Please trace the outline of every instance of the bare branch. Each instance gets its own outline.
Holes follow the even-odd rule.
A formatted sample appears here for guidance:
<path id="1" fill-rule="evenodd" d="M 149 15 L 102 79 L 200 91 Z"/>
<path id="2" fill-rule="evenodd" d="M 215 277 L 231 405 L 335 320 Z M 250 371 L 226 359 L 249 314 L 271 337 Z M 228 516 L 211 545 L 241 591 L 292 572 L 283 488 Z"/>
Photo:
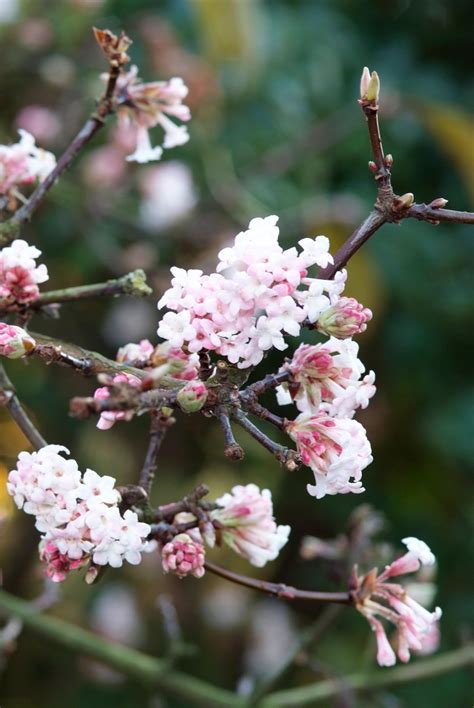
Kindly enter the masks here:
<path id="1" fill-rule="evenodd" d="M 206 570 L 237 584 L 269 594 L 282 599 L 289 600 L 301 600 L 351 605 L 352 599 L 349 592 L 334 593 L 302 590 L 279 583 L 273 583 L 263 580 L 253 578 L 236 573 L 211 562 L 206 560 L 205 565 Z"/>
<path id="2" fill-rule="evenodd" d="M 16 394 L 15 389 L 4 368 L 3 364 L 0 363 L 0 404 L 5 406 L 14 420 L 35 449 L 38 450 L 47 445 L 47 443 L 35 426 L 23 408 Z"/>
<path id="3" fill-rule="evenodd" d="M 149 445 L 143 467 L 140 474 L 138 483 L 145 491 L 149 495 L 156 471 L 157 467 L 157 457 L 161 447 L 162 442 L 169 427 L 175 422 L 174 418 L 152 414 L 151 420 Z"/>

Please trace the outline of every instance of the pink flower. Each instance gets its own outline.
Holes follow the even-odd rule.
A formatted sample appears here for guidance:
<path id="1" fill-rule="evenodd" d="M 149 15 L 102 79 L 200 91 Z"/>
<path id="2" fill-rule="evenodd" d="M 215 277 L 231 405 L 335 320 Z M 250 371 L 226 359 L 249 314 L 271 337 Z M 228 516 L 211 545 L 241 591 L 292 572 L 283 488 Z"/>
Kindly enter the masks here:
<path id="1" fill-rule="evenodd" d="M 20 142 L 8 146 L 0 145 L 0 194 L 8 194 L 16 187 L 33 183 L 37 180 L 43 181 L 55 166 L 56 162 L 54 155 L 37 147 L 33 136 L 24 130 L 19 130 Z"/>
<path id="2" fill-rule="evenodd" d="M 316 323 L 317 329 L 328 336 L 332 336 L 342 339 L 350 337 L 363 332 L 367 329 L 367 322 L 371 320 L 373 315 L 370 309 L 365 308 L 355 298 L 341 297 L 336 302 L 326 309 L 322 311 L 318 318 Z"/>
<path id="3" fill-rule="evenodd" d="M 281 549 L 287 542 L 290 531 L 290 526 L 277 526 L 274 519 L 271 493 L 267 488 L 261 491 L 255 484 L 249 484 L 245 486 L 240 485 L 233 487 L 232 491 L 217 499 L 216 503 L 221 507 L 211 512 L 211 518 L 219 531 L 224 542 L 236 552 L 246 558 L 255 566 L 262 567 L 269 561 L 274 560 L 278 555 Z"/>
<path id="4" fill-rule="evenodd" d="M 134 415 L 134 410 L 120 410 L 118 411 L 104 411 L 100 416 L 97 425 L 98 429 L 105 430 L 110 429 L 116 421 L 128 421 L 132 419 Z M 114 376 L 112 380 L 112 385 L 127 384 L 136 388 L 141 387 L 142 383 L 140 379 L 130 374 L 125 373 L 121 373 Z M 110 391 L 108 386 L 95 389 L 94 398 L 101 400 L 104 400 L 110 397 Z"/>
<path id="5" fill-rule="evenodd" d="M 208 394 L 205 384 L 199 380 L 196 380 L 187 382 L 184 387 L 179 390 L 176 397 L 179 405 L 182 410 L 187 413 L 193 413 L 198 411 L 203 407 L 206 402 Z"/>
<path id="6" fill-rule="evenodd" d="M 364 370 L 364 366 L 358 358 L 358 346 L 354 341 L 342 340 L 331 337 L 327 343 L 314 345 L 303 344 L 298 347 L 291 360 L 282 367 L 281 371 L 288 371 L 291 375 L 290 382 L 284 385 L 291 395 L 300 411 L 317 413 L 324 401 L 324 410 L 337 417 L 352 417 L 357 407 L 365 408 L 375 391 L 372 372 L 361 381 L 360 377 Z"/>
<path id="7" fill-rule="evenodd" d="M 72 559 L 68 556 L 59 552 L 58 548 L 53 541 L 41 541 L 39 549 L 40 560 L 47 564 L 46 575 L 54 582 L 62 582 L 66 579 L 69 572 L 78 569 L 86 564 L 89 559 L 89 555 L 85 555 L 78 559 Z"/>
<path id="8" fill-rule="evenodd" d="M 165 573 L 171 572 L 182 578 L 190 574 L 197 578 L 201 578 L 204 574 L 205 550 L 203 545 L 194 539 L 187 533 L 182 533 L 177 535 L 169 542 L 164 545 L 161 551 L 162 566 Z"/>
<path id="9" fill-rule="evenodd" d="M 426 650 L 434 650 L 437 644 L 438 634 L 438 622 L 442 614 L 440 608 L 436 608 L 434 612 L 430 612 L 410 596 L 402 585 L 391 582 L 391 577 L 407 572 L 411 573 L 419 569 L 421 564 L 431 565 L 434 561 L 434 556 L 425 543 L 413 538 L 403 540 L 409 548 L 408 553 L 396 560 L 380 574 L 374 569 L 364 576 L 353 575 L 354 588 L 352 592 L 356 607 L 366 618 L 376 635 L 378 649 L 377 660 L 380 665 L 389 666 L 395 664 L 396 656 L 388 640 L 383 626 L 378 617 L 387 621 L 394 625 L 396 629 L 395 642 L 396 652 L 400 661 L 407 662 L 410 658 L 410 651 L 422 652 Z"/>
<path id="10" fill-rule="evenodd" d="M 162 154 L 162 147 L 152 147 L 148 131 L 159 124 L 164 130 L 163 148 L 168 149 L 185 143 L 190 139 L 186 127 L 176 125 L 169 116 L 185 122 L 191 119 L 190 109 L 181 102 L 189 92 L 181 79 L 176 77 L 167 82 L 138 83 L 137 73 L 138 69 L 134 65 L 128 72 L 120 77 L 117 83 L 117 91 L 119 99 L 119 117 L 125 125 L 131 124 L 136 130 L 136 150 L 127 157 L 127 161 L 136 161 L 141 163 L 160 159 Z"/>
<path id="11" fill-rule="evenodd" d="M 143 339 L 137 344 L 133 343 L 129 343 L 120 348 L 117 353 L 116 358 L 117 362 L 136 366 L 137 364 L 141 366 L 145 365 L 149 365 L 151 357 L 154 351 L 154 347 L 149 340 Z"/>
<path id="12" fill-rule="evenodd" d="M 42 254 L 35 246 L 29 246 L 27 242 L 21 239 L 16 239 L 10 246 L 3 248 L 0 252 L 0 306 L 7 307 L 14 304 L 26 304 L 35 300 L 39 295 L 38 284 L 48 280 L 48 274 L 46 266 L 42 264 L 37 267 L 35 259 Z"/>
<path id="13" fill-rule="evenodd" d="M 303 413 L 287 426 L 287 432 L 295 442 L 304 464 L 311 468 L 315 477 L 315 485 L 307 485 L 308 494 L 319 499 L 327 494 L 348 493 L 360 493 L 364 491 L 361 480 L 362 471 L 372 460 L 370 444 L 367 439 L 365 430 L 361 424 L 354 420 L 343 418 L 333 418 L 323 412 L 315 415 Z"/>
<path id="14" fill-rule="evenodd" d="M 35 348 L 36 344 L 35 340 L 23 329 L 19 327 L 0 322 L 0 355 L 13 359 L 19 358 L 30 352 Z"/>

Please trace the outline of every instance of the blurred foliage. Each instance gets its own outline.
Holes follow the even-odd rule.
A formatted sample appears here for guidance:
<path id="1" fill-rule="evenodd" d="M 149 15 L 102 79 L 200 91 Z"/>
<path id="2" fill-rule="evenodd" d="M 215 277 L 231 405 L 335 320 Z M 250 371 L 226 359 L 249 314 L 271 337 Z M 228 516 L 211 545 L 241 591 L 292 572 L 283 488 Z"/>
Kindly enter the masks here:
<path id="1" fill-rule="evenodd" d="M 0 35 L 2 42 L 0 142 L 14 141 L 21 109 L 37 105 L 53 110 L 60 126 L 53 137 L 40 143 L 59 154 L 80 126 L 99 92 L 103 63 L 90 32 L 91 25 L 125 30 L 135 39 L 131 54 L 145 80 L 181 75 L 190 87 L 191 143 L 166 154 L 164 160 L 184 162 L 191 170 L 199 203 L 172 225 L 150 228 L 140 218 L 145 168 L 128 164 L 123 174 L 112 172 L 109 182 L 96 174 L 97 149 L 113 142 L 114 126 L 108 126 L 58 184 L 28 230 L 27 238 L 42 248 L 53 288 L 101 279 L 144 266 L 157 293 L 167 287 L 169 265 L 212 268 L 217 250 L 254 216 L 279 213 L 283 239 L 290 244 L 305 235 L 327 233 L 336 249 L 371 207 L 375 187 L 366 167 L 369 154 L 366 130 L 355 100 L 362 65 L 377 69 L 382 79 L 382 125 L 386 151 L 394 154 L 394 184 L 399 193 L 412 190 L 419 202 L 444 195 L 453 208 L 474 208 L 472 1 L 365 3 L 281 0 L 42 0 L 2 0 Z M 392 542 L 412 533 L 426 540 L 439 556 L 438 603 L 443 607 L 442 650 L 454 647 L 469 635 L 473 610 L 468 568 L 472 564 L 473 356 L 473 288 L 474 240 L 468 227 L 404 222 L 401 227 L 387 226 L 350 262 L 348 291 L 374 310 L 374 321 L 360 341 L 363 361 L 378 374 L 378 396 L 362 417 L 376 458 L 365 474 L 367 491 L 363 499 L 384 511 L 391 523 L 385 533 Z M 146 651 L 164 656 L 171 645 L 157 600 L 164 593 L 173 597 L 185 641 L 195 646 L 194 654 L 178 659 L 179 667 L 228 688 L 276 663 L 292 633 L 318 615 L 317 606 L 283 607 L 207 576 L 202 582 L 163 577 L 157 559 L 149 556 L 141 566 L 108 573 L 97 587 L 87 588 L 78 575 L 67 580 L 55 611 L 70 620 L 112 635 L 114 622 L 94 624 L 94 606 L 114 583 L 121 582 L 137 607 L 135 643 Z M 248 451 L 244 462 L 236 466 L 223 457 L 218 425 L 201 417 L 182 416 L 165 443 L 155 490 L 157 503 L 176 499 L 198 482 L 207 481 L 214 496 L 238 481 L 254 481 L 273 490 L 278 521 L 294 526 L 289 547 L 262 575 L 307 587 L 341 587 L 325 563 L 298 560 L 299 539 L 308 532 L 326 538 L 337 534 L 360 499 L 348 496 L 315 501 L 304 492 L 310 472 L 284 473 L 256 443 L 237 433 Z M 157 696 L 25 632 L 3 673 L 2 708 L 182 706 L 180 702 Z M 139 419 L 105 433 L 66 416 L 69 397 L 91 393 L 95 385 L 65 370 L 12 362 L 9 370 L 25 403 L 38 419 L 46 439 L 68 445 L 81 464 L 115 476 L 122 482 L 134 480 L 146 449 L 147 421 Z M 154 302 L 113 301 L 70 304 L 59 321 L 37 319 L 34 328 L 112 355 L 121 343 L 155 336 L 157 317 Z M 341 674 L 372 667 L 374 647 L 365 623 L 355 612 L 345 611 L 317 646 L 316 659 Z M 459 672 L 351 700 L 354 707 L 467 705 L 470 698 L 468 672 Z M 16 513 L 4 524 L 1 544 L 5 585 L 18 594 L 33 596 L 42 588 L 30 519 Z M 0 420 L 1 480 L 25 442 L 4 416 Z M 261 632 L 274 649 L 268 661 L 250 629 L 261 616 L 268 618 Z M 294 667 L 284 685 L 315 680 L 309 669 Z M 249 569 L 229 554 L 222 558 L 229 566 Z M 2 491 L 0 506 L 5 515 L 12 511 Z M 126 610 L 118 603 L 117 618 Z"/>

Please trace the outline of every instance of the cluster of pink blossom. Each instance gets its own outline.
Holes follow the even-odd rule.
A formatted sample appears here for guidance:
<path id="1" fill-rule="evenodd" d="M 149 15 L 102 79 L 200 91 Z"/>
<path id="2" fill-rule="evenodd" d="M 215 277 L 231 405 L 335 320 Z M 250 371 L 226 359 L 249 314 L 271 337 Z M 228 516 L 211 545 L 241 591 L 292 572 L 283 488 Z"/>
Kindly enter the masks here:
<path id="1" fill-rule="evenodd" d="M 128 343 L 119 349 L 116 356 L 116 362 L 138 367 L 147 372 L 147 376 L 142 380 L 130 373 L 122 372 L 113 376 L 109 384 L 99 388 L 94 392 L 94 398 L 104 400 L 110 397 L 110 386 L 124 384 L 138 388 L 149 388 L 157 384 L 161 386 L 175 386 L 180 382 L 185 384 L 179 394 L 179 402 L 184 410 L 187 403 L 194 410 L 199 410 L 204 403 L 207 396 L 205 385 L 197 379 L 199 364 L 199 357 L 195 354 L 188 354 L 181 349 L 172 346 L 166 342 L 160 344 L 155 347 L 147 340 L 142 340 L 138 343 Z M 135 411 L 131 410 L 105 411 L 100 415 L 97 427 L 102 430 L 110 429 L 116 421 L 130 421 L 133 417 Z"/>
<path id="2" fill-rule="evenodd" d="M 33 136 L 24 130 L 19 130 L 20 142 L 10 145 L 0 145 L 0 194 L 10 194 L 15 188 L 34 183 L 36 180 L 43 181 L 56 165 L 56 161 L 53 154 L 37 147 Z"/>
<path id="3" fill-rule="evenodd" d="M 191 117 L 189 108 L 181 102 L 188 95 L 188 89 L 181 78 L 175 77 L 168 81 L 160 81 L 148 83 L 138 83 L 138 70 L 136 66 L 132 66 L 128 72 L 120 76 L 117 83 L 117 93 L 119 106 L 118 113 L 123 126 L 132 126 L 136 131 L 136 147 L 134 153 L 128 156 L 127 160 L 142 163 L 161 159 L 163 148 L 168 149 L 184 144 L 190 139 L 186 126 L 178 126 L 168 117 L 171 116 L 185 122 L 189 121 Z M 161 126 L 165 133 L 162 147 L 158 146 L 152 147 L 148 131 L 157 125 Z"/>
<path id="4" fill-rule="evenodd" d="M 68 572 L 90 562 L 99 566 L 121 567 L 124 560 L 132 564 L 138 564 L 146 547 L 146 538 L 150 532 L 150 526 L 139 521 L 136 514 L 129 509 L 122 515 L 119 509 L 120 495 L 115 488 L 115 479 L 110 476 L 101 476 L 89 469 L 82 475 L 75 459 L 66 459 L 61 453 L 69 453 L 68 449 L 58 445 L 48 445 L 33 453 L 20 452 L 16 468 L 9 473 L 7 488 L 19 508 L 36 517 L 36 527 L 42 534 L 40 556 L 47 564 L 47 575 L 57 582 L 64 580 Z"/>
<path id="5" fill-rule="evenodd" d="M 387 638 L 384 627 L 377 616 L 389 621 L 396 627 L 396 652 L 400 661 L 407 662 L 410 658 L 410 650 L 422 653 L 433 649 L 437 634 L 437 625 L 442 613 L 438 606 L 434 612 L 430 612 L 410 596 L 401 584 L 390 582 L 393 577 L 418 571 L 421 565 L 432 565 L 435 561 L 434 555 L 423 541 L 409 536 L 401 541 L 409 548 L 405 554 L 386 567 L 384 571 L 378 576 L 376 568 L 363 577 L 356 578 L 356 588 L 354 594 L 357 609 L 365 616 L 376 636 L 378 650 L 377 661 L 381 666 L 390 666 L 396 663 L 395 652 Z"/>
<path id="6" fill-rule="evenodd" d="M 4 248 L 0 251 L 0 307 L 7 307 L 13 303 L 26 304 L 38 298 L 39 294 L 38 284 L 48 280 L 48 272 L 45 264 L 37 265 L 35 259 L 41 255 L 41 251 L 34 246 L 30 246 L 25 240 L 17 239 L 11 245 Z"/>
<path id="7" fill-rule="evenodd" d="M 165 573 L 171 572 L 182 578 L 188 575 L 192 575 L 197 578 L 201 578 L 204 574 L 205 549 L 201 542 L 195 539 L 192 534 L 184 533 L 179 533 L 172 540 L 165 544 L 161 550 L 162 567 Z"/>
<path id="8" fill-rule="evenodd" d="M 36 344 L 35 340 L 23 329 L 19 327 L 0 322 L 0 355 L 8 358 L 15 359 L 19 358 L 30 352 L 35 348 Z"/>
<path id="9" fill-rule="evenodd" d="M 303 344 L 298 347 L 291 360 L 284 364 L 280 371 L 288 371 L 290 375 L 290 384 L 284 383 L 277 392 L 280 405 L 294 401 L 300 412 L 318 413 L 321 409 L 332 416 L 352 418 L 357 408 L 366 408 L 375 391 L 375 375 L 373 371 L 362 377 L 366 368 L 358 357 L 359 346 L 354 340 L 331 337 L 327 342 L 315 345 Z"/>
<path id="10" fill-rule="evenodd" d="M 357 408 L 366 408 L 375 391 L 373 371 L 363 377 L 365 369 L 358 357 L 358 344 L 349 339 L 341 340 L 331 337 L 327 342 L 315 345 L 302 344 L 296 351 L 292 359 L 285 363 L 281 370 L 290 373 L 289 382 L 280 386 L 277 395 L 280 404 L 295 402 L 301 412 L 295 420 L 289 423 L 286 429 L 291 438 L 295 441 L 303 462 L 311 468 L 315 477 L 315 485 L 306 486 L 310 495 L 321 498 L 327 494 L 348 493 L 360 493 L 364 491 L 361 480 L 363 469 L 372 461 L 371 448 L 362 425 L 352 419 Z"/>
<path id="11" fill-rule="evenodd" d="M 297 336 L 305 319 L 314 324 L 323 312 L 336 303 L 344 287 L 346 276 L 345 271 L 340 271 L 332 281 L 308 277 L 308 268 L 315 265 L 323 268 L 334 260 L 328 251 L 330 241 L 324 236 L 300 239 L 301 252 L 294 248 L 284 250 L 278 242 L 277 216 L 252 219 L 247 230 L 238 234 L 232 247 L 223 249 L 218 256 L 219 262 L 215 273 L 205 276 L 201 270 L 170 269 L 173 275 L 172 287 L 165 292 L 158 304 L 159 309 L 166 306 L 169 310 L 160 321 L 158 335 L 176 347 L 186 346 L 190 352 L 198 352 L 204 349 L 214 351 L 242 368 L 256 365 L 263 359 L 265 351 L 274 347 L 280 350 L 287 349 L 284 334 Z"/>
<path id="12" fill-rule="evenodd" d="M 282 547 L 286 544 L 290 531 L 290 526 L 276 524 L 273 515 L 273 507 L 271 493 L 268 489 L 261 490 L 254 484 L 233 486 L 231 493 L 227 493 L 215 501 L 220 507 L 211 512 L 211 518 L 218 529 L 223 542 L 256 567 L 262 567 L 269 561 L 276 559 Z"/>

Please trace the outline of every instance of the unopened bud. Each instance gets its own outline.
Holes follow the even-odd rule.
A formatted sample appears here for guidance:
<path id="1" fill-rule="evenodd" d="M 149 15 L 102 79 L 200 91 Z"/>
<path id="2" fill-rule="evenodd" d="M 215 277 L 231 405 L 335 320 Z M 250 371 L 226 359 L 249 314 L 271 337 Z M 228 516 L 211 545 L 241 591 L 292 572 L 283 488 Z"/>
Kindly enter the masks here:
<path id="1" fill-rule="evenodd" d="M 99 574 L 99 569 L 98 567 L 94 565 L 90 565 L 85 575 L 84 579 L 86 583 L 86 584 L 90 585 L 94 583 L 97 578 Z"/>
<path id="2" fill-rule="evenodd" d="M 373 71 L 370 79 L 367 91 L 366 98 L 368 101 L 372 101 L 377 102 L 379 97 L 380 87 L 380 80 L 378 75 L 376 71 Z"/>
<path id="3" fill-rule="evenodd" d="M 366 99 L 369 85 L 370 81 L 370 72 L 368 67 L 364 67 L 361 77 L 360 84 L 360 97 L 362 100 Z"/>
<path id="4" fill-rule="evenodd" d="M 378 169 L 378 168 L 375 162 L 373 161 L 369 161 L 368 164 L 370 171 L 374 173 L 374 174 L 377 173 Z"/>
<path id="5" fill-rule="evenodd" d="M 436 209 L 441 209 L 445 207 L 448 202 L 448 200 L 444 198 L 435 198 L 429 205 L 431 208 Z"/>
<path id="6" fill-rule="evenodd" d="M 0 354 L 8 358 L 15 359 L 20 358 L 26 354 L 34 350 L 36 343 L 34 339 L 22 328 L 4 323 L 0 323 Z"/>
<path id="7" fill-rule="evenodd" d="M 405 193 L 394 200 L 393 206 L 396 211 L 400 211 L 409 208 L 414 202 L 414 193 Z"/>
<path id="8" fill-rule="evenodd" d="M 110 30 L 101 30 L 94 27 L 93 30 L 97 43 L 107 58 L 109 62 L 120 66 L 128 62 L 130 59 L 126 52 L 132 43 L 131 39 L 127 37 L 124 32 L 121 32 L 119 36 L 114 35 Z"/>
<path id="9" fill-rule="evenodd" d="M 385 165 L 387 168 L 391 168 L 393 164 L 393 157 L 391 154 L 387 154 L 385 157 Z"/>
<path id="10" fill-rule="evenodd" d="M 372 313 L 370 309 L 366 308 L 354 298 L 341 297 L 335 304 L 323 311 L 317 321 L 316 326 L 319 331 L 328 336 L 333 336 L 339 339 L 343 339 L 348 338 L 365 331 L 367 327 L 366 323 L 372 319 Z"/>
<path id="11" fill-rule="evenodd" d="M 204 382 L 197 380 L 189 382 L 177 392 L 177 401 L 179 405 L 184 412 L 191 413 L 199 411 L 204 405 L 207 399 L 207 390 Z"/>

